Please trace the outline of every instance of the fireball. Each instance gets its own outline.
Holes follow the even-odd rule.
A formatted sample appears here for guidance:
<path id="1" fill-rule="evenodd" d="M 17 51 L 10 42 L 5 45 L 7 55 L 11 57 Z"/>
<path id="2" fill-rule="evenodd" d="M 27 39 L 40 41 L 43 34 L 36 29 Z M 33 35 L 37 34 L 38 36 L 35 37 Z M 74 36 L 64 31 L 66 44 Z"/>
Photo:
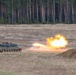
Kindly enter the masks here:
<path id="1" fill-rule="evenodd" d="M 38 43 L 34 43 L 33 46 L 38 47 L 48 48 L 53 49 L 65 48 L 68 44 L 68 42 L 66 38 L 62 35 L 61 34 L 57 34 L 57 35 L 54 36 L 56 37 L 50 37 L 46 39 L 47 44 L 45 45 Z"/>
<path id="2" fill-rule="evenodd" d="M 54 38 L 52 37 L 46 39 L 47 43 L 47 46 L 53 48 L 63 48 L 67 46 L 68 44 L 68 42 L 64 36 L 60 34 L 57 34 Z"/>

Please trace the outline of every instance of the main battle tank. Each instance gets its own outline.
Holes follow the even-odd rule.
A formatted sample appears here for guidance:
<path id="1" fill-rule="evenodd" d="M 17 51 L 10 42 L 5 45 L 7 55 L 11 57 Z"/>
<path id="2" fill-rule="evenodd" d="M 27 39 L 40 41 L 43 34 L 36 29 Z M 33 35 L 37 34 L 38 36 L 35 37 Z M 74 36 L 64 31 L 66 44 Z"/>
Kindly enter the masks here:
<path id="1" fill-rule="evenodd" d="M 17 52 L 22 50 L 23 49 L 19 48 L 17 44 L 6 42 L 4 42 L 0 44 L 0 52 Z"/>

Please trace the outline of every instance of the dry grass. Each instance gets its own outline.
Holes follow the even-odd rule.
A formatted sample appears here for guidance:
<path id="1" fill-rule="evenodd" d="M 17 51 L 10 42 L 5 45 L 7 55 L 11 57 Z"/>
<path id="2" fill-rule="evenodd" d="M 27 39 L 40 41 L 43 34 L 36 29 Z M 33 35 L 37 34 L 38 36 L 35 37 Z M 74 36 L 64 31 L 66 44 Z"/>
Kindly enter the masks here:
<path id="1" fill-rule="evenodd" d="M 17 26 L 19 25 L 13 26 L 14 25 L 9 26 L 8 25 L 4 26 L 0 26 L 0 42 L 6 41 L 13 42 L 18 44 L 23 48 L 23 52 L 21 53 L 0 53 L 0 71 L 3 72 L 7 72 L 16 73 L 20 75 L 76 75 L 76 60 L 74 59 L 67 59 L 60 56 L 56 56 L 58 55 L 56 53 L 44 52 L 33 52 L 27 49 L 30 47 L 31 47 L 33 42 L 36 42 L 45 43 L 45 40 L 47 37 L 54 36 L 54 35 L 59 33 L 64 35 L 68 40 L 69 42 L 69 46 L 68 44 L 67 48 L 75 48 L 76 40 L 76 34 L 75 36 L 76 30 L 76 25 L 51 25 L 53 26 L 49 25 L 37 25 L 39 26 L 33 25 L 21 25 Z"/>
<path id="2" fill-rule="evenodd" d="M 69 50 L 59 54 L 57 55 L 62 56 L 66 58 L 75 58 L 76 60 L 76 49 L 69 49 Z"/>
<path id="3" fill-rule="evenodd" d="M 70 61 L 70 59 L 66 59 L 61 57 L 55 56 L 57 54 L 49 53 L 44 53 L 46 52 L 42 53 L 31 52 L 27 52 L 25 53 L 9 53 L 11 54 L 7 53 L 4 53 L 0 54 L 0 65 L 1 63 L 0 67 L 0 71 L 6 72 L 10 72 L 15 73 L 22 75 L 57 75 L 55 74 L 62 75 L 72 75 L 73 72 L 73 75 L 75 75 L 76 73 L 76 68 L 75 63 L 76 65 L 76 60 L 71 59 Z"/>

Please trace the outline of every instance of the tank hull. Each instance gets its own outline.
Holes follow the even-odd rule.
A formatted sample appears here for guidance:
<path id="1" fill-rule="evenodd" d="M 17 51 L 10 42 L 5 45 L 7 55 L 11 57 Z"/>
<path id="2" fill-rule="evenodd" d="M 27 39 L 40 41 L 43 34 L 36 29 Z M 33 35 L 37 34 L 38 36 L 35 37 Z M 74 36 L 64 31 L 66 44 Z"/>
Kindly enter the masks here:
<path id="1" fill-rule="evenodd" d="M 22 49 L 20 47 L 19 48 L 17 44 L 10 43 L 6 42 L 2 42 L 4 43 L 0 44 L 0 52 L 21 52 Z"/>

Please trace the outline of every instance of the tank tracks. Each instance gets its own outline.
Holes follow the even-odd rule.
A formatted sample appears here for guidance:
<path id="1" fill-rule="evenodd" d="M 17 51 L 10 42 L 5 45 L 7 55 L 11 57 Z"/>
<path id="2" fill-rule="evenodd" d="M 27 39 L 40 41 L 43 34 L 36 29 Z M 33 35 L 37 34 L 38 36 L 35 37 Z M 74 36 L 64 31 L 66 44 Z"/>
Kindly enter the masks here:
<path id="1" fill-rule="evenodd" d="M 0 52 L 21 52 L 21 49 L 10 49 L 12 50 L 5 49 L 1 49 Z"/>

